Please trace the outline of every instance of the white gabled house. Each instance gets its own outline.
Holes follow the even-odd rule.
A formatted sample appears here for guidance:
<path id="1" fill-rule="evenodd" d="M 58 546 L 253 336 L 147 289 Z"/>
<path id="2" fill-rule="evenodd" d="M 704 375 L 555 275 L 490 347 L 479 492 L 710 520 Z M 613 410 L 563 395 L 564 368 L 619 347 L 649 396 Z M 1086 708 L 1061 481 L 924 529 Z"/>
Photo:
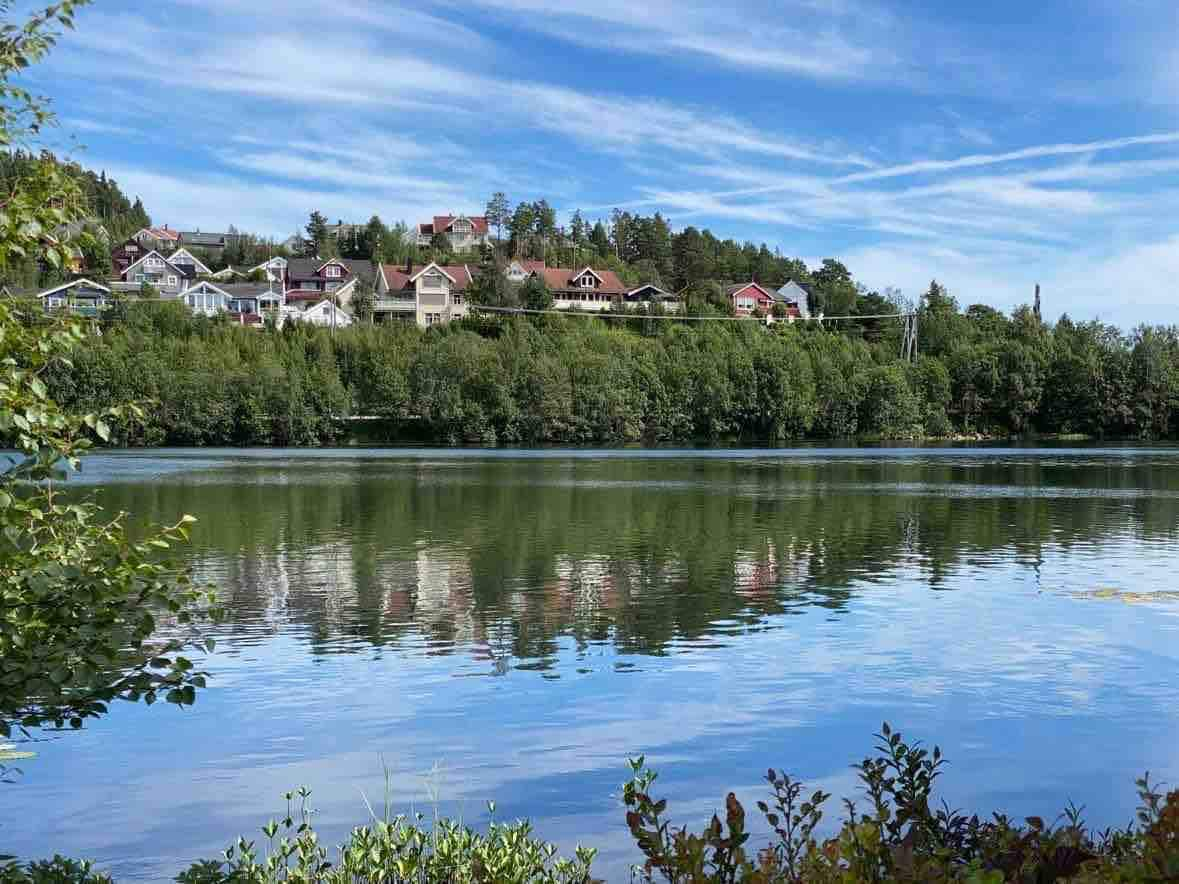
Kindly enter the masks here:
<path id="1" fill-rule="evenodd" d="M 350 326 L 354 320 L 350 314 L 334 303 L 331 299 L 325 299 L 303 310 L 287 310 L 283 312 L 283 316 L 290 321 L 304 322 L 324 327 L 341 328 Z"/>
<path id="2" fill-rule="evenodd" d="M 145 284 L 153 286 L 163 295 L 174 296 L 186 290 L 197 275 L 192 265 L 176 265 L 158 251 L 152 249 L 123 270 L 116 288 L 125 291 L 137 291 Z"/>
<path id="3" fill-rule="evenodd" d="M 182 247 L 168 255 L 167 261 L 178 267 L 188 269 L 192 271 L 191 275 L 194 277 L 202 275 L 212 275 L 211 269 L 203 262 L 186 249 Z"/>
<path id="4" fill-rule="evenodd" d="M 288 263 L 287 259 L 283 257 L 274 257 L 246 271 L 246 275 L 250 275 L 261 270 L 265 274 L 267 281 L 277 282 L 281 282 L 284 278 Z"/>
<path id="5" fill-rule="evenodd" d="M 546 264 L 542 261 L 513 259 L 505 269 L 505 276 L 509 282 L 518 283 L 523 283 L 533 272 L 543 270 Z"/>

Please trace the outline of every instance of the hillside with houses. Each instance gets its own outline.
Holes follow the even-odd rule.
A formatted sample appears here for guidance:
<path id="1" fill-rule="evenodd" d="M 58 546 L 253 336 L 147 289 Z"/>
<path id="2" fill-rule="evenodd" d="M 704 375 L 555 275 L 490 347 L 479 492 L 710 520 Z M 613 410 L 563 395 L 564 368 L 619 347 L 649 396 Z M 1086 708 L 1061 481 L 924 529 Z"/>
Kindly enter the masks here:
<path id="1" fill-rule="evenodd" d="M 9 297 L 35 299 L 43 309 L 97 318 L 115 306 L 150 300 L 178 301 L 195 313 L 253 327 L 300 322 L 337 328 L 359 323 L 410 323 L 425 328 L 468 317 L 473 307 L 493 311 L 545 311 L 757 319 L 767 323 L 822 318 L 824 314 L 899 313 L 898 292 L 874 293 L 855 283 L 846 267 L 832 258 L 813 270 L 800 260 L 690 227 L 675 232 L 659 212 L 648 218 L 616 210 L 609 219 L 587 222 L 577 210 L 564 225 L 547 201 L 521 202 L 511 211 L 502 192 L 489 199 L 485 214 L 444 213 L 410 226 L 403 222 L 387 226 L 375 215 L 365 224 L 329 220 L 313 211 L 301 231 L 282 241 L 242 232 L 231 224 L 218 232 L 150 222 L 139 198 L 132 204 L 107 177 L 76 169 L 78 175 L 93 181 L 106 202 L 83 223 L 59 232 L 71 242 L 73 258 L 63 267 L 22 263 L 4 270 L 1 291 Z M 128 219 L 148 222 L 129 230 Z"/>

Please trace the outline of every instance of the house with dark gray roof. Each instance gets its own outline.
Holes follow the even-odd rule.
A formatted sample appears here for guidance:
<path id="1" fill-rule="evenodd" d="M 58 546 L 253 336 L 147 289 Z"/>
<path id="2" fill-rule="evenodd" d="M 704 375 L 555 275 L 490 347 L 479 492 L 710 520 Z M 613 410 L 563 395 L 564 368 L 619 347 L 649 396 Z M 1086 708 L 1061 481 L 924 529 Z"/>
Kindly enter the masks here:
<path id="1" fill-rule="evenodd" d="M 348 305 L 358 283 L 372 284 L 375 276 L 372 264 L 366 261 L 336 258 L 327 259 L 313 258 L 292 258 L 287 260 L 284 272 L 284 285 L 288 303 L 319 302 L 327 295 L 335 296 L 341 305 Z"/>
<path id="2" fill-rule="evenodd" d="M 212 232 L 190 231 L 179 231 L 178 236 L 178 245 L 186 248 L 204 250 L 208 253 L 214 255 L 220 254 L 227 247 L 235 244 L 238 237 L 238 234 Z"/>
<path id="3" fill-rule="evenodd" d="M 46 311 L 67 310 L 77 315 L 96 316 L 110 304 L 112 296 L 111 288 L 83 278 L 74 280 L 40 292 L 36 296 Z"/>
<path id="4" fill-rule="evenodd" d="M 791 280 L 775 291 L 776 299 L 787 306 L 787 309 L 794 308 L 800 318 L 806 319 L 810 317 L 810 300 L 813 296 L 813 286 L 808 283 L 801 283 Z"/>
<path id="5" fill-rule="evenodd" d="M 153 287 L 164 296 L 175 296 L 187 289 L 197 276 L 195 265 L 186 264 L 173 264 L 161 253 L 152 249 L 121 271 L 119 281 L 112 283 L 112 288 L 122 291 L 137 291 L 145 284 Z"/>
<path id="6" fill-rule="evenodd" d="M 261 325 L 266 312 L 275 310 L 275 316 L 283 304 L 283 294 L 268 283 L 215 283 L 210 280 L 202 280 L 192 285 L 178 297 L 195 313 L 209 316 L 227 314 L 235 321 L 248 325 Z"/>

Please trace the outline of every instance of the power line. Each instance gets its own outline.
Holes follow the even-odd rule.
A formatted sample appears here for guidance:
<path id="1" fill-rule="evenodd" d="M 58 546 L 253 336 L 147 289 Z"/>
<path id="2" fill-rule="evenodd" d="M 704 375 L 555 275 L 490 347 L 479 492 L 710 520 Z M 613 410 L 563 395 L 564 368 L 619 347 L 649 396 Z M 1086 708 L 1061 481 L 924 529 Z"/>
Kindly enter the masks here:
<path id="1" fill-rule="evenodd" d="M 765 318 L 753 316 L 681 315 L 676 313 L 654 314 L 624 314 L 602 311 L 513 308 L 484 306 L 472 304 L 469 308 L 474 311 L 515 314 L 568 316 L 644 320 L 648 319 L 682 321 L 757 321 Z M 916 316 L 915 312 L 904 313 L 807 317 L 794 317 L 794 319 L 806 322 L 820 322 L 848 320 L 896 319 Z M 789 317 L 774 318 L 776 322 L 789 321 Z"/>

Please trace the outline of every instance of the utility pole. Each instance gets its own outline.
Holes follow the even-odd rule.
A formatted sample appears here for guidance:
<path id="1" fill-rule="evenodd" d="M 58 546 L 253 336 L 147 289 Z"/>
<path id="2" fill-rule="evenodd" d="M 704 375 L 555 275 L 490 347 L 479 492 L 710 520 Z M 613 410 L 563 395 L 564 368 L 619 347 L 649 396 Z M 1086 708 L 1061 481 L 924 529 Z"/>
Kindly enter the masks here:
<path id="1" fill-rule="evenodd" d="M 914 312 L 904 315 L 903 334 L 901 353 L 901 359 L 905 362 L 916 362 L 917 348 L 918 314 Z"/>

